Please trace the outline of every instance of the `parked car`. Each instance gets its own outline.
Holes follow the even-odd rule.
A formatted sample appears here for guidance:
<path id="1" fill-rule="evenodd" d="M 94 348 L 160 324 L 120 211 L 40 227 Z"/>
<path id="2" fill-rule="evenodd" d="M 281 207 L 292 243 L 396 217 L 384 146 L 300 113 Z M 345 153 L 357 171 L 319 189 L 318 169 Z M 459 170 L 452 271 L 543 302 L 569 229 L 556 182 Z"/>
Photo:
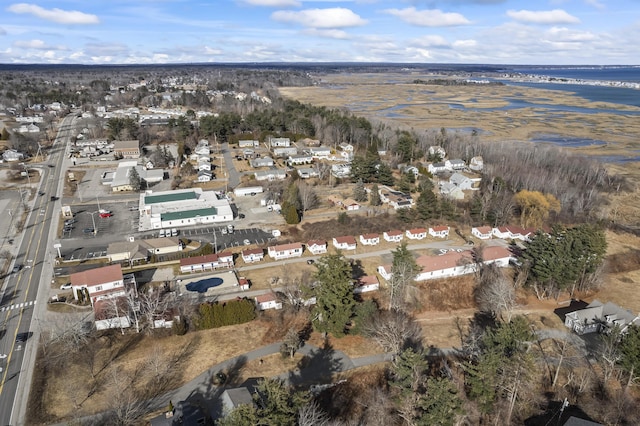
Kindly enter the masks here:
<path id="1" fill-rule="evenodd" d="M 96 231 L 92 228 L 85 228 L 84 230 L 83 228 L 83 233 L 88 234 L 94 233 Z"/>
<path id="2" fill-rule="evenodd" d="M 315 263 L 316 262 L 312 259 L 309 259 L 305 262 L 310 265 Z"/>
<path id="3" fill-rule="evenodd" d="M 16 264 L 12 269 L 12 273 L 16 273 L 20 271 L 22 269 L 22 265 L 18 264 Z"/>
<path id="4" fill-rule="evenodd" d="M 244 219 L 245 217 L 245 215 L 241 213 L 238 215 L 239 220 L 240 219 Z"/>
<path id="5" fill-rule="evenodd" d="M 250 245 L 251 243 L 252 242 L 248 239 L 244 239 L 243 244 L 246 246 Z"/>
<path id="6" fill-rule="evenodd" d="M 62 284 L 60 287 L 61 290 L 68 290 L 72 288 L 72 287 L 71 283 L 64 283 L 66 284 Z"/>
<path id="7" fill-rule="evenodd" d="M 101 213 L 98 215 L 102 218 L 108 218 L 112 216 L 112 213 L 108 212 L 103 212 L 105 213 Z"/>
<path id="8" fill-rule="evenodd" d="M 227 229 L 225 228 L 221 228 L 221 233 L 222 235 L 226 235 L 227 233 Z"/>

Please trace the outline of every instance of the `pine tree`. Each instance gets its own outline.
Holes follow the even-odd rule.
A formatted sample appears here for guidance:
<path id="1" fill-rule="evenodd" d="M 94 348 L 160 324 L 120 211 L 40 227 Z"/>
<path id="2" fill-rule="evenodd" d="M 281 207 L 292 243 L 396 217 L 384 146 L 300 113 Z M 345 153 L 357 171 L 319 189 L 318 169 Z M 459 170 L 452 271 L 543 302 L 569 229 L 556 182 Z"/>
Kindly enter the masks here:
<path id="1" fill-rule="evenodd" d="M 352 281 L 352 267 L 342 254 L 338 253 L 322 256 L 316 264 L 317 269 L 315 276 L 317 283 L 315 287 L 316 303 L 312 312 L 312 321 L 315 329 L 321 332 L 330 333 L 338 337 L 343 336 L 347 326 L 353 315 L 356 302 L 353 294 Z"/>
<path id="2" fill-rule="evenodd" d="M 392 186 L 395 184 L 395 180 L 393 176 L 391 168 L 387 164 L 383 163 L 378 165 L 377 172 L 377 182 L 383 185 Z"/>
<path id="3" fill-rule="evenodd" d="M 133 191 L 140 191 L 140 190 L 142 186 L 142 180 L 135 167 L 131 167 L 129 171 L 129 183 L 132 188 Z"/>
<path id="4" fill-rule="evenodd" d="M 434 218 L 437 210 L 438 210 L 438 201 L 436 196 L 431 189 L 425 188 L 420 194 L 417 199 L 415 207 L 417 217 L 421 220 L 429 220 Z"/>
<path id="5" fill-rule="evenodd" d="M 421 270 L 416 263 L 413 254 L 408 250 L 406 242 L 402 242 L 392 253 L 393 257 L 392 268 L 392 275 L 388 285 L 389 293 L 389 309 L 401 309 L 409 300 L 409 293 L 413 287 L 416 274 Z"/>
<path id="6" fill-rule="evenodd" d="M 355 201 L 360 202 L 366 202 L 368 198 L 368 196 L 363 182 L 362 179 L 358 180 L 358 181 L 354 187 L 353 192 L 353 197 Z"/>
<path id="7" fill-rule="evenodd" d="M 378 206 L 382 204 L 380 197 L 378 184 L 374 184 L 371 189 L 370 198 L 370 205 L 373 206 Z"/>

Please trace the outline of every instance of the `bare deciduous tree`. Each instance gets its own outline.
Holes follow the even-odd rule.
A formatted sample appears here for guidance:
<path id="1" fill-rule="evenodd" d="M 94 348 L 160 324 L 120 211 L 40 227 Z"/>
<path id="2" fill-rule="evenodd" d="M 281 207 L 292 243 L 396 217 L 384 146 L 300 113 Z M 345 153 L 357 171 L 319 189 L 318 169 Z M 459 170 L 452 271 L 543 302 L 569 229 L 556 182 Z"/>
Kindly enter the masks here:
<path id="1" fill-rule="evenodd" d="M 301 407 L 298 411 L 298 415 L 297 424 L 300 426 L 327 426 L 329 423 L 329 418 L 326 412 L 323 411 L 320 407 L 315 401 L 311 401 Z"/>
<path id="2" fill-rule="evenodd" d="M 396 310 L 381 311 L 364 327 L 365 333 L 369 336 L 386 351 L 394 354 L 398 354 L 407 346 L 413 345 L 421 340 L 421 329 L 411 316 L 402 311 Z"/>
<path id="3" fill-rule="evenodd" d="M 489 313 L 502 320 L 510 321 L 514 307 L 516 306 L 516 296 L 514 286 L 506 276 L 503 271 L 494 264 L 485 265 L 481 264 L 477 273 L 478 281 L 475 295 L 476 301 L 481 311 Z"/>

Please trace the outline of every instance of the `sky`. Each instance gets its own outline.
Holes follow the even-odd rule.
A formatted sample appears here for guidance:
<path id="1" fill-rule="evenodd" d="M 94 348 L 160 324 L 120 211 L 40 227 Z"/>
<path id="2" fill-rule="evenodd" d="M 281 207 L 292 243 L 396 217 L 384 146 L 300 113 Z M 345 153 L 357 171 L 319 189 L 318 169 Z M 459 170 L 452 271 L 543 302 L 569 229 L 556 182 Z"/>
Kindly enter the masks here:
<path id="1" fill-rule="evenodd" d="M 33 3 L 21 3 L 4 0 L 0 5 L 0 63 L 111 64 L 311 62 L 358 62 L 569 65 L 640 65 L 640 0 L 315 0 L 109 0 L 43 0 Z"/>

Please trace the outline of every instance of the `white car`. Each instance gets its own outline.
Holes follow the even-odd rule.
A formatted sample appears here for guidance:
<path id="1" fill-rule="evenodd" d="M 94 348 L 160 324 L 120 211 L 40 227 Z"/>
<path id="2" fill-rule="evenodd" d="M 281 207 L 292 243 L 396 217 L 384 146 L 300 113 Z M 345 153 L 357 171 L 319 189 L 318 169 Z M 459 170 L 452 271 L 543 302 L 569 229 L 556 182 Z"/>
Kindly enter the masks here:
<path id="1" fill-rule="evenodd" d="M 72 287 L 71 283 L 64 283 L 66 284 L 62 284 L 60 287 L 61 290 L 68 290 L 72 288 Z"/>

